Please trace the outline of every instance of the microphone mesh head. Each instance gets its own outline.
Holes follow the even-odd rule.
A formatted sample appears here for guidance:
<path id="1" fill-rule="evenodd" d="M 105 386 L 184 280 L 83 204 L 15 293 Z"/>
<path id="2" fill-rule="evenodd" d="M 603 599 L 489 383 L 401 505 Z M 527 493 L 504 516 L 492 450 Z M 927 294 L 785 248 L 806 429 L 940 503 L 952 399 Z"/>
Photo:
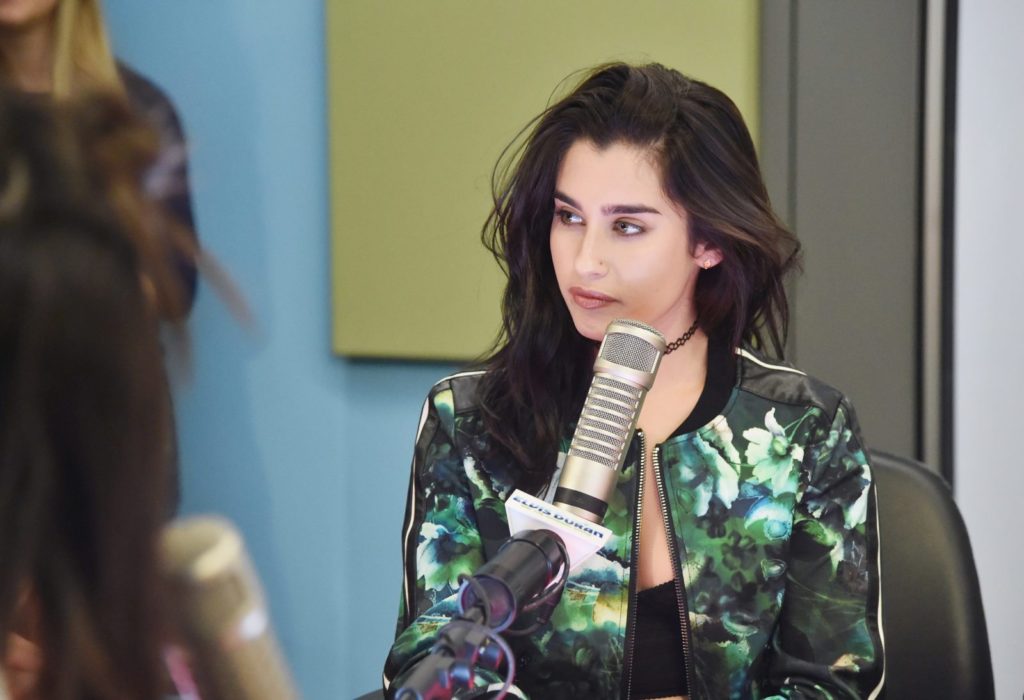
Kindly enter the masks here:
<path id="1" fill-rule="evenodd" d="M 588 459 L 612 469 L 619 469 L 642 396 L 642 390 L 637 387 L 617 381 L 610 377 L 595 375 L 570 447 L 569 454 Z"/>
<path id="2" fill-rule="evenodd" d="M 653 371 L 661 353 L 659 349 L 643 338 L 625 332 L 613 332 L 608 334 L 603 345 L 601 358 L 613 363 L 638 371 L 649 372 Z M 652 333 L 659 333 L 653 328 L 640 322 L 629 320 L 618 320 L 618 324 L 636 327 Z"/>
<path id="3" fill-rule="evenodd" d="M 594 462 L 614 470 L 621 468 L 630 436 L 635 425 L 646 390 L 636 385 L 637 374 L 647 374 L 652 381 L 664 349 L 664 340 L 657 330 L 641 322 L 630 320 L 617 320 L 612 323 L 602 345 L 595 372 L 568 454 Z M 652 343 L 652 337 L 661 343 L 661 347 Z"/>

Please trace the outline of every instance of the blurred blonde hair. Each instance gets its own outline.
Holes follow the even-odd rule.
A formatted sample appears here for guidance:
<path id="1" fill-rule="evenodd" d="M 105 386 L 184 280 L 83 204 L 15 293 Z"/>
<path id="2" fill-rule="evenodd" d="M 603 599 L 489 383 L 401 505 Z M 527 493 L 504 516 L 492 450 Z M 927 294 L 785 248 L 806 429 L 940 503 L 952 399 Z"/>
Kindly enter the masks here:
<path id="1" fill-rule="evenodd" d="M 58 0 L 54 25 L 54 53 L 53 94 L 55 98 L 62 99 L 85 92 L 101 91 L 123 96 L 125 92 L 117 69 L 104 23 L 99 0 Z"/>

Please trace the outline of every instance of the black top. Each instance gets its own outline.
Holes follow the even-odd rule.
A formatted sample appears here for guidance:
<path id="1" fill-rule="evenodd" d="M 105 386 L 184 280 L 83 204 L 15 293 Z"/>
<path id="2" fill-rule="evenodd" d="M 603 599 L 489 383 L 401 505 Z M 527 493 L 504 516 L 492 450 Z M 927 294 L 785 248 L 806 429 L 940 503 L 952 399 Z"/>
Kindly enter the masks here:
<path id="1" fill-rule="evenodd" d="M 117 68 L 132 108 L 155 129 L 160 141 L 160 151 L 156 162 L 142 184 L 148 196 L 160 203 L 182 228 L 184 233 L 195 239 L 196 233 L 189 184 L 187 146 L 181 121 L 170 98 L 153 82 L 122 62 L 117 62 Z M 191 308 L 196 294 L 197 274 L 194 262 L 177 255 L 175 261 L 183 287 L 186 314 Z"/>
<path id="2" fill-rule="evenodd" d="M 727 404 L 737 380 L 736 373 L 735 353 L 728 341 L 719 337 L 711 336 L 708 343 L 707 372 L 704 386 L 696 404 L 690 414 L 672 435 L 675 436 L 694 431 L 706 425 L 723 412 Z"/>
<path id="3" fill-rule="evenodd" d="M 633 680 L 633 695 L 640 699 L 665 697 L 688 694 L 679 609 L 675 581 L 669 581 L 638 593 L 636 610 L 637 634 L 634 654 L 637 661 L 637 672 Z"/>
<path id="4" fill-rule="evenodd" d="M 633 694 L 640 699 L 688 695 L 685 660 L 682 641 L 681 613 L 675 580 L 639 592 L 637 597 L 636 618 L 636 645 L 634 651 L 636 670 L 633 680 Z M 704 387 L 693 410 L 673 435 L 688 433 L 703 427 L 723 411 L 730 397 L 735 381 L 735 364 L 732 349 L 725 340 L 710 338 L 708 348 L 708 368 Z"/>

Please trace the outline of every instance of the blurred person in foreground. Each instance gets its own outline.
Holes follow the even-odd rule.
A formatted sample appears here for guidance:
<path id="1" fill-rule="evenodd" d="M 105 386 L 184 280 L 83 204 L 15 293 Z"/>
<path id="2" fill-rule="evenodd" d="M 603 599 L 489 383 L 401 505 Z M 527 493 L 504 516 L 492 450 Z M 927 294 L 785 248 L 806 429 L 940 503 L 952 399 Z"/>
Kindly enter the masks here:
<path id="1" fill-rule="evenodd" d="M 171 464 L 167 457 L 172 428 L 160 335 L 170 319 L 181 318 L 186 296 L 163 239 L 152 233 L 161 216 L 136 185 L 160 146 L 151 129 L 139 123 L 123 102 L 96 99 L 53 107 L 19 94 L 0 95 L 0 653 L 8 694 L 16 700 L 146 699 L 162 697 L 164 682 L 160 648 L 165 628 L 158 571 L 157 537 L 166 516 Z M 183 257 L 192 249 L 187 241 L 175 249 Z"/>
<path id="2" fill-rule="evenodd" d="M 52 98 L 57 102 L 96 93 L 102 93 L 125 102 L 154 129 L 159 138 L 158 156 L 146 171 L 139 174 L 139 181 L 153 198 L 171 214 L 167 225 L 175 224 L 181 233 L 194 237 L 195 226 L 188 182 L 188 162 L 182 125 L 172 102 L 156 84 L 115 58 L 111 50 L 99 0 L 1 0 L 0 5 L 0 81 L 10 89 L 41 98 Z M 187 314 L 192 305 L 196 287 L 196 270 L 187 257 L 179 257 L 176 262 L 185 301 L 182 313 Z"/>
<path id="3" fill-rule="evenodd" d="M 151 129 L 146 138 L 156 140 L 138 152 L 147 152 L 146 165 L 131 169 L 132 180 L 118 183 L 119 192 L 133 192 L 131 198 L 114 193 L 123 208 L 138 209 L 137 192 L 167 215 L 144 222 L 163 247 L 163 254 L 171 260 L 180 302 L 161 310 L 168 320 L 186 319 L 193 305 L 197 284 L 197 245 L 188 179 L 187 151 L 181 122 L 170 99 L 152 82 L 113 57 L 99 0 L 0 0 L 0 83 L 12 93 L 43 105 L 60 104 L 101 95 L 92 105 L 105 105 L 102 109 L 131 111 L 139 120 L 134 131 L 121 137 L 126 143 L 141 133 L 143 123 Z M 174 485 L 168 496 L 169 512 L 175 511 L 179 498 L 176 468 L 169 477 Z M 168 441 L 168 460 L 177 463 L 174 433 Z M 121 212 L 130 228 L 139 225 L 135 211 Z M 118 128 L 120 121 L 107 121 L 103 128 Z"/>

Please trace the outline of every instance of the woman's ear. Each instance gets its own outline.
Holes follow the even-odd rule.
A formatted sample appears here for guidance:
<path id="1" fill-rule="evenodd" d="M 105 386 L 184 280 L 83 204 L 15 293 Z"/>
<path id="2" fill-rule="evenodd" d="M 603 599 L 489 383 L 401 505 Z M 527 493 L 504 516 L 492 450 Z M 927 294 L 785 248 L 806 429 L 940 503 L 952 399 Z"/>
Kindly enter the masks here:
<path id="1" fill-rule="evenodd" d="M 706 270 L 711 268 L 721 263 L 723 257 L 721 251 L 704 243 L 698 243 L 694 249 L 693 257 L 697 265 Z"/>

